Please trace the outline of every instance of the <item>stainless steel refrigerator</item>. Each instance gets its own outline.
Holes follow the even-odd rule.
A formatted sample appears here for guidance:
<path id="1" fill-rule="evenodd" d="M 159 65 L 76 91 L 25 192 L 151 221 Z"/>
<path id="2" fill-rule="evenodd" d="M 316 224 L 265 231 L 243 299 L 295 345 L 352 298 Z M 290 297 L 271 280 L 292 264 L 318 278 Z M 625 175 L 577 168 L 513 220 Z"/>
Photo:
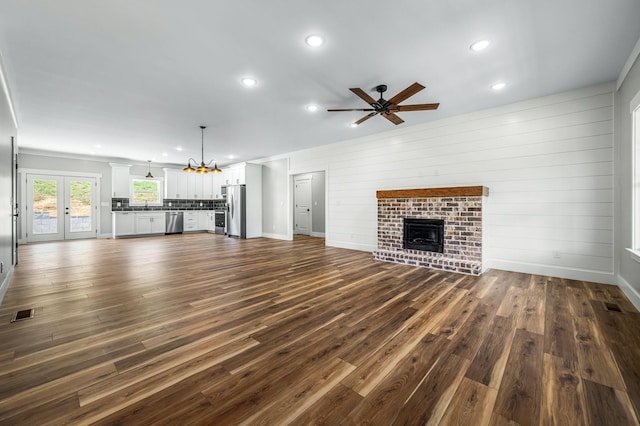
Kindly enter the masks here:
<path id="1" fill-rule="evenodd" d="M 227 203 L 227 233 L 229 237 L 246 238 L 246 189 L 245 185 L 229 185 L 227 188 L 227 193 L 226 197 Z"/>

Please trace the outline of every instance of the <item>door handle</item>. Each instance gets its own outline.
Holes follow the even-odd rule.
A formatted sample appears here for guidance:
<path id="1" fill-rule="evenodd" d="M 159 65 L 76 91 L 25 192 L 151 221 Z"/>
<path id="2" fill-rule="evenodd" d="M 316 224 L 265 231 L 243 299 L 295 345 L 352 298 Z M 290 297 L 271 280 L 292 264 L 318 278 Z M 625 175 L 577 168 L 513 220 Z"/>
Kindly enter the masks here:
<path id="1" fill-rule="evenodd" d="M 309 210 L 311 209 L 307 209 L 307 212 L 311 211 Z"/>

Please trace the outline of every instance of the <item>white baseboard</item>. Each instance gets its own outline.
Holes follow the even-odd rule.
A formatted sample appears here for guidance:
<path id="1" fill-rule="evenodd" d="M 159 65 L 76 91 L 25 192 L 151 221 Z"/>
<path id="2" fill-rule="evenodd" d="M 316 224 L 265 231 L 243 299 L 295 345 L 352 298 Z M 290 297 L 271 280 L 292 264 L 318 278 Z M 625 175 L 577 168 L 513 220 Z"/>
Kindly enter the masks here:
<path id="1" fill-rule="evenodd" d="M 613 273 L 575 268 L 561 267 L 549 265 L 508 261 L 509 260 L 489 259 L 483 267 L 487 269 L 489 268 L 494 269 L 525 273 L 585 281 L 608 284 L 616 284 L 615 274 Z"/>
<path id="2" fill-rule="evenodd" d="M 12 275 L 13 275 L 14 267 L 13 265 L 10 265 L 4 280 L 3 281 L 0 285 L 0 304 L 1 304 L 11 281 Z"/>
<path id="3" fill-rule="evenodd" d="M 262 233 L 262 237 L 274 239 L 277 239 L 291 241 L 292 239 L 293 238 L 285 234 L 278 234 Z"/>
<path id="4" fill-rule="evenodd" d="M 310 236 L 316 237 L 325 238 L 325 233 L 317 232 L 311 232 Z"/>
<path id="5" fill-rule="evenodd" d="M 632 304 L 640 311 L 640 294 L 622 277 L 618 274 L 617 280 L 617 284 L 625 294 Z"/>
<path id="6" fill-rule="evenodd" d="M 327 246 L 341 248 L 357 250 L 362 251 L 373 252 L 378 247 L 375 245 L 365 244 L 349 242 L 340 241 L 325 239 L 325 245 Z"/>
<path id="7" fill-rule="evenodd" d="M 110 233 L 103 233 L 98 235 L 98 239 L 109 239 L 113 238 L 113 235 Z"/>

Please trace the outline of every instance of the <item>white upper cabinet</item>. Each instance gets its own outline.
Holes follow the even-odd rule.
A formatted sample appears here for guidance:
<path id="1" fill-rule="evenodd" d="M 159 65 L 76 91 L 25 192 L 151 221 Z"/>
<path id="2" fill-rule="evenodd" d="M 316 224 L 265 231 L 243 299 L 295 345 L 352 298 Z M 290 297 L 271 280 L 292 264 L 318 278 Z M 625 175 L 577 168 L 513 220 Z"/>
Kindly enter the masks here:
<path id="1" fill-rule="evenodd" d="M 229 185 L 246 184 L 245 173 L 245 165 L 240 165 L 223 170 L 224 181 L 224 185 Z"/>
<path id="2" fill-rule="evenodd" d="M 212 183 L 213 176 L 216 175 L 213 173 L 209 173 L 201 176 L 202 180 L 202 198 L 205 199 L 212 199 L 214 198 L 213 194 Z"/>
<path id="3" fill-rule="evenodd" d="M 177 176 L 179 172 L 177 170 L 169 169 L 164 168 L 165 176 L 165 198 L 172 199 L 178 198 L 178 180 Z"/>
<path id="4" fill-rule="evenodd" d="M 109 163 L 111 167 L 112 173 L 112 198 L 129 198 L 129 170 L 131 165 L 113 163 Z"/>
<path id="5" fill-rule="evenodd" d="M 185 199 L 189 198 L 188 195 L 188 177 L 193 174 L 180 171 L 177 174 L 177 195 L 175 198 L 181 199 Z"/>

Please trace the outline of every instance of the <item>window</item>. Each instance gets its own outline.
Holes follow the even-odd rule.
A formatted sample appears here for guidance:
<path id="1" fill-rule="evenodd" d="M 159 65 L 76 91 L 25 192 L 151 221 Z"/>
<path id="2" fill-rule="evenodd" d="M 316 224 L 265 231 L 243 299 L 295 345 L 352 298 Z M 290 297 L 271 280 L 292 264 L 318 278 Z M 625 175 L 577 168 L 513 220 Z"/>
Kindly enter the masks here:
<path id="1" fill-rule="evenodd" d="M 131 180 L 131 194 L 130 205 L 138 205 L 161 206 L 163 205 L 162 192 L 162 181 L 153 179 L 137 179 L 135 178 Z"/>

